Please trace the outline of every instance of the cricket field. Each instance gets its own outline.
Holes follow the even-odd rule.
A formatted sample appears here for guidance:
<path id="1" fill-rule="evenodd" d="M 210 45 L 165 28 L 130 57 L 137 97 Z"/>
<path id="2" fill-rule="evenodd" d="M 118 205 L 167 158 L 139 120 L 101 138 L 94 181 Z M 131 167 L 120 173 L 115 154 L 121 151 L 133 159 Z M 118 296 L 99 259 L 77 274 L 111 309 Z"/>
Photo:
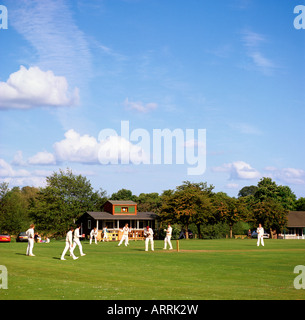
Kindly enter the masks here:
<path id="1" fill-rule="evenodd" d="M 0 290 L 0 300 L 167 300 L 305 300 L 305 272 L 299 271 L 305 268 L 305 240 L 276 240 L 266 239 L 264 247 L 256 247 L 256 239 L 195 240 L 180 240 L 178 253 L 176 240 L 172 240 L 173 250 L 163 250 L 163 240 L 155 241 L 155 251 L 144 252 L 144 241 L 130 241 L 128 248 L 122 244 L 119 248 L 117 242 L 101 242 L 97 244 L 82 241 L 83 249 L 86 256 L 80 257 L 78 246 L 73 253 L 80 258 L 74 261 L 67 253 L 65 262 L 59 258 L 65 246 L 65 241 L 53 240 L 49 243 L 35 243 L 33 252 L 35 257 L 25 256 L 27 243 L 0 243 L 0 266 L 4 266 L 7 272 L 0 271 L 0 287 L 2 278 L 2 286 Z M 294 273 L 296 266 L 300 266 L 298 272 Z M 2 287 L 6 280 L 7 288 Z"/>

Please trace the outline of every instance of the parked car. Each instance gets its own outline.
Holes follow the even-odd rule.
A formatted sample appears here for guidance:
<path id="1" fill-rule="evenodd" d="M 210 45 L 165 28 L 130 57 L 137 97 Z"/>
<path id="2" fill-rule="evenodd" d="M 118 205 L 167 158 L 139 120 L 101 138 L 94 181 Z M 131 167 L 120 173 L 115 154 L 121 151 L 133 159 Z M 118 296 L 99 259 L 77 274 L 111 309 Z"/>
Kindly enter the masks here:
<path id="1" fill-rule="evenodd" d="M 27 242 L 28 240 L 28 235 L 27 237 L 26 232 L 22 232 L 20 233 L 19 233 L 16 239 L 16 242 Z"/>
<path id="2" fill-rule="evenodd" d="M 186 238 L 185 231 L 186 230 L 183 230 L 180 232 L 179 239 L 184 239 Z M 191 230 L 189 228 L 188 230 L 188 235 L 189 239 L 192 239 L 193 238 L 193 234 Z"/>
<path id="3" fill-rule="evenodd" d="M 0 242 L 10 242 L 11 240 L 11 239 L 10 235 L 6 233 L 1 233 L 0 231 Z"/>
<path id="4" fill-rule="evenodd" d="M 257 234 L 256 230 L 254 230 L 251 235 L 252 238 L 257 238 Z M 270 236 L 267 232 L 264 232 L 263 238 L 268 239 Z"/>

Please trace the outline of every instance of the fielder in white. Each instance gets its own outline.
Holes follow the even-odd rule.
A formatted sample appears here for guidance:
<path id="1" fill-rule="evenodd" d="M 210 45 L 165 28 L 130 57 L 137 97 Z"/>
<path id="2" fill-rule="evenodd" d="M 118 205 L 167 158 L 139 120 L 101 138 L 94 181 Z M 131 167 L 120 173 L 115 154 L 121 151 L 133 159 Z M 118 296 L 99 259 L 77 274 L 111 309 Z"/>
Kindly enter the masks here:
<path id="1" fill-rule="evenodd" d="M 89 242 L 91 246 L 92 242 L 92 238 L 94 237 L 95 241 L 95 244 L 97 244 L 97 239 L 98 233 L 97 228 L 95 228 L 91 230 L 90 235 L 90 240 Z"/>
<path id="2" fill-rule="evenodd" d="M 61 256 L 61 260 L 67 260 L 64 258 L 67 251 L 69 250 L 70 254 L 70 256 L 72 256 L 74 260 L 75 260 L 79 258 L 75 256 L 73 252 L 73 233 L 74 229 L 72 226 L 68 232 L 67 231 L 66 238 L 66 245 L 63 251 Z"/>
<path id="3" fill-rule="evenodd" d="M 125 224 L 124 228 L 122 229 L 123 235 L 120 242 L 119 242 L 118 246 L 120 246 L 121 245 L 123 241 L 125 241 L 125 245 L 126 247 L 129 243 L 128 242 L 128 235 L 130 231 L 131 233 L 131 229 L 128 226 L 128 224 Z"/>
<path id="4" fill-rule="evenodd" d="M 77 245 L 78 245 L 80 252 L 81 256 L 85 256 L 86 254 L 83 253 L 82 246 L 80 240 L 81 237 L 82 239 L 82 235 L 79 234 L 80 230 L 80 226 L 78 226 L 75 230 L 74 232 L 73 245 L 72 251 L 73 253 L 76 246 Z"/>
<path id="5" fill-rule="evenodd" d="M 145 251 L 148 251 L 148 244 L 150 240 L 151 246 L 151 250 L 154 251 L 154 244 L 153 235 L 154 233 L 152 229 L 151 229 L 148 225 L 144 231 L 144 236 L 146 237 L 145 242 Z"/>
<path id="6" fill-rule="evenodd" d="M 26 232 L 26 234 L 28 238 L 28 244 L 26 254 L 28 256 L 36 256 L 33 254 L 34 240 L 34 226 L 35 228 L 34 224 L 31 224 L 29 229 Z"/>
<path id="7" fill-rule="evenodd" d="M 108 232 L 107 227 L 106 225 L 103 229 L 103 242 L 106 241 L 108 241 Z"/>
<path id="8" fill-rule="evenodd" d="M 165 228 L 166 234 L 164 241 L 164 248 L 162 249 L 166 250 L 167 248 L 167 244 L 169 244 L 169 248 L 170 250 L 174 249 L 172 247 L 171 240 L 172 232 L 172 228 L 169 222 L 168 225 L 167 229 L 166 230 Z"/>
<path id="9" fill-rule="evenodd" d="M 263 237 L 264 233 L 264 229 L 260 223 L 259 226 L 257 229 L 257 239 L 258 237 L 257 243 L 257 245 L 258 247 L 261 241 L 262 246 L 264 246 L 264 242 Z"/>

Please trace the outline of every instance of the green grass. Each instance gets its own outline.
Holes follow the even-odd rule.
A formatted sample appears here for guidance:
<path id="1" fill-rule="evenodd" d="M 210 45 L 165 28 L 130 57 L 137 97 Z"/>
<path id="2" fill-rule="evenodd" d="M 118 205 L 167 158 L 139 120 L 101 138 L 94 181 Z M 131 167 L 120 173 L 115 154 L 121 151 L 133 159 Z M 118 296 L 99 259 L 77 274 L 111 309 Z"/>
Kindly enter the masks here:
<path id="1" fill-rule="evenodd" d="M 52 241 L 48 244 L 42 243 L 34 245 L 34 257 L 25 256 L 27 243 L 0 243 L 0 265 L 6 266 L 8 273 L 8 290 L 0 289 L 0 300 L 39 299 L 68 300 L 85 299 L 118 300 L 224 300 L 231 299 L 242 300 L 256 299 L 260 300 L 281 299 L 297 300 L 305 298 L 305 290 L 295 290 L 293 283 L 296 276 L 293 272 L 295 265 L 305 265 L 305 242 L 301 240 L 265 240 L 265 247 L 256 247 L 256 240 L 180 240 L 180 252 L 176 251 L 176 241 L 172 241 L 174 246 L 174 251 L 163 251 L 163 241 L 155 241 L 155 252 L 144 252 L 144 241 L 131 242 L 127 248 L 123 245 L 118 247 L 116 242 L 102 243 L 89 245 L 87 241 L 83 241 L 83 250 L 87 255 L 74 261 L 67 254 L 65 262 L 59 259 L 65 244 L 63 241 Z M 76 247 L 75 254 L 79 257 L 79 251 Z"/>

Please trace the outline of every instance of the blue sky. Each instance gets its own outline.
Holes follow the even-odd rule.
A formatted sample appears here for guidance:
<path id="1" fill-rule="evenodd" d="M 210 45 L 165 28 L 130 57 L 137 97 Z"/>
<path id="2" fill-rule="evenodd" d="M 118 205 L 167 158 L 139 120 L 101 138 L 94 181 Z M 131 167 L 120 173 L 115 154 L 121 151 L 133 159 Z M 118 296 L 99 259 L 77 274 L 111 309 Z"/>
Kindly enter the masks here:
<path id="1" fill-rule="evenodd" d="M 0 29 L 0 181 L 9 182 L 10 186 L 45 186 L 45 177 L 60 169 L 71 168 L 74 173 L 86 175 L 96 190 L 103 188 L 109 195 L 122 188 L 130 189 L 136 194 L 173 189 L 185 180 L 206 182 L 215 186 L 215 191 L 222 191 L 234 197 L 243 186 L 255 185 L 263 177 L 270 177 L 279 184 L 289 186 L 297 197 L 305 197 L 305 157 L 304 138 L 305 92 L 304 88 L 305 62 L 305 29 L 294 29 L 294 6 L 305 5 L 305 1 L 247 0 L 187 0 L 44 0 L 2 0 L 0 3 L 8 8 L 8 30 Z M 121 121 L 129 121 L 130 131 L 143 128 L 152 138 L 154 129 L 182 130 L 191 129 L 196 133 L 200 129 L 206 129 L 206 170 L 200 175 L 187 175 L 188 163 L 156 164 L 101 164 L 98 155 L 101 147 L 112 148 L 119 139 L 121 148 L 129 146 L 135 152 L 140 148 L 138 143 L 120 138 Z M 115 130 L 118 134 L 117 140 L 99 141 L 99 132 L 107 128 Z M 195 137 L 193 142 L 185 141 L 185 150 L 189 144 L 202 147 Z"/>

